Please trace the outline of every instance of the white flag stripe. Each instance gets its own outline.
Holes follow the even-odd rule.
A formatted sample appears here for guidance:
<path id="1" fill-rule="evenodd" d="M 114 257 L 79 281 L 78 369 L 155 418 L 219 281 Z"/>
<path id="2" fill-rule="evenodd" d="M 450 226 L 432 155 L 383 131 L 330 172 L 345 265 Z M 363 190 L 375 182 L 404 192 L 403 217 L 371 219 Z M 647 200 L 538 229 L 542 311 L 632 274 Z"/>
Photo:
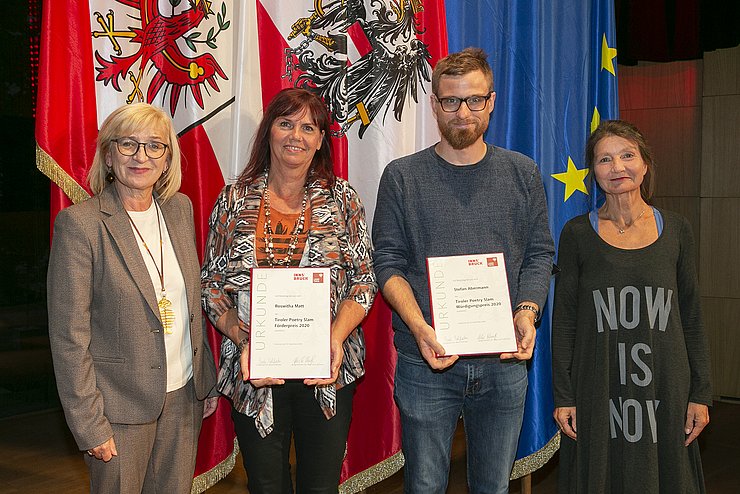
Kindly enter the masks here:
<path id="1" fill-rule="evenodd" d="M 224 181 L 228 183 L 235 179 L 246 163 L 249 154 L 251 139 L 258 125 L 262 115 L 262 94 L 260 64 L 253 61 L 259 60 L 259 35 L 257 27 L 257 15 L 256 2 L 236 2 L 234 9 L 235 25 L 243 27 L 233 30 L 233 44 L 236 48 L 234 52 L 232 77 L 234 86 L 233 96 L 235 100 L 228 112 L 224 112 L 204 125 L 217 157 L 223 174 Z"/>
<path id="2" fill-rule="evenodd" d="M 438 141 L 438 131 L 429 104 L 430 84 L 425 84 L 426 94 L 421 92 L 418 105 L 408 103 L 404 116 L 404 122 L 399 122 L 393 117 L 392 109 L 383 117 L 383 113 L 379 114 L 361 140 L 357 135 L 357 130 L 348 132 L 349 146 L 349 181 L 358 192 L 365 207 L 368 224 L 371 226 L 376 203 L 377 188 L 383 169 L 392 160 L 415 152 L 431 145 Z"/>

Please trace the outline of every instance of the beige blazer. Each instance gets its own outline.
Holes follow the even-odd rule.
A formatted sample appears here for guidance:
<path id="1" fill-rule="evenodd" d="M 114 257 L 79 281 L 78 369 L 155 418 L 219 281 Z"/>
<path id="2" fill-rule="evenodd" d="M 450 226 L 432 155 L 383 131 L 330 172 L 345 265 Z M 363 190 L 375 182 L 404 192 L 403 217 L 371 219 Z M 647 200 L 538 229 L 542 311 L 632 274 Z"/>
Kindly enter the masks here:
<path id="1" fill-rule="evenodd" d="M 164 336 L 154 288 L 125 211 L 114 187 L 109 186 L 97 196 L 61 211 L 56 218 L 47 279 L 49 327 L 50 341 L 58 389 L 67 422 L 80 449 L 85 450 L 98 446 L 113 435 L 110 423 L 140 424 L 154 421 L 162 410 L 166 393 L 166 360 Z M 186 285 L 193 357 L 194 384 L 198 399 L 203 399 L 212 391 L 216 376 L 215 364 L 205 333 L 200 301 L 200 273 L 194 231 L 192 204 L 185 195 L 179 193 L 160 206 Z"/>

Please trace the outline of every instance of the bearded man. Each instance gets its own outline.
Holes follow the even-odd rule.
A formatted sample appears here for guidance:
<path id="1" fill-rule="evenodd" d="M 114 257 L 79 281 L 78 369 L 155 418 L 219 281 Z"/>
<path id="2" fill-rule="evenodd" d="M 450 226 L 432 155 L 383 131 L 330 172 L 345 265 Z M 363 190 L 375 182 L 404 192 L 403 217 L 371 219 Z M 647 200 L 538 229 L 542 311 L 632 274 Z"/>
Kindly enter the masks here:
<path id="1" fill-rule="evenodd" d="M 485 143 L 483 139 L 495 101 L 492 71 L 482 50 L 469 48 L 441 59 L 433 70 L 431 105 L 442 139 L 432 147 L 394 161 L 387 166 L 380 181 L 373 227 L 375 272 L 384 297 L 393 310 L 394 340 L 398 355 L 395 379 L 395 397 L 401 416 L 403 452 L 405 456 L 404 489 L 406 493 L 443 494 L 447 487 L 452 440 L 459 417 L 463 418 L 467 442 L 468 483 L 471 493 L 506 493 L 522 421 L 527 382 L 526 360 L 531 358 L 535 342 L 535 325 L 548 291 L 554 249 L 548 223 L 545 195 L 540 173 L 534 161 L 520 154 Z M 447 355 L 432 326 L 426 258 L 503 252 L 518 350 L 508 354 L 467 356 Z"/>

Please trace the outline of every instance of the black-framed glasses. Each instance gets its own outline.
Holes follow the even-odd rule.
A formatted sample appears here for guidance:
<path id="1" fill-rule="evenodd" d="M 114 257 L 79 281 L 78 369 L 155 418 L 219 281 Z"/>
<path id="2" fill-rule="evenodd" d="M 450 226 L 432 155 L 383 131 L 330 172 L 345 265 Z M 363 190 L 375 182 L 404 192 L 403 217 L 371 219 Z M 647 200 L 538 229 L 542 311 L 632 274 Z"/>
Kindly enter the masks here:
<path id="1" fill-rule="evenodd" d="M 169 145 L 158 141 L 140 142 L 130 138 L 111 139 L 111 141 L 116 143 L 117 148 L 120 153 L 125 156 L 135 156 L 138 152 L 139 148 L 143 146 L 146 156 L 152 159 L 157 159 L 162 157 L 165 153 Z"/>
<path id="2" fill-rule="evenodd" d="M 446 97 L 440 98 L 435 95 L 435 97 L 440 104 L 443 111 L 451 113 L 457 112 L 464 101 L 470 111 L 481 111 L 486 107 L 487 101 L 490 99 L 491 95 L 490 93 L 484 96 L 475 95 L 464 98 L 452 97 Z"/>

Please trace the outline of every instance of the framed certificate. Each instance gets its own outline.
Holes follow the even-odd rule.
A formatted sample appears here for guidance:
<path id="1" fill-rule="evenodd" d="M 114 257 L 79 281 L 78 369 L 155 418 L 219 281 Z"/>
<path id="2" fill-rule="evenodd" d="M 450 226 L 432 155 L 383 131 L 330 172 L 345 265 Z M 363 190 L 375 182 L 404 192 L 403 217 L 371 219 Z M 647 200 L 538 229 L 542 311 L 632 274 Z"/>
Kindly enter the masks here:
<path id="1" fill-rule="evenodd" d="M 330 299 L 330 268 L 253 268 L 251 274 L 251 294 L 249 315 L 250 327 L 250 378 L 268 377 L 285 379 L 330 378 L 330 340 L 331 322 Z"/>
<path id="2" fill-rule="evenodd" d="M 431 257 L 427 259 L 432 318 L 432 323 L 438 340 L 444 347 L 447 355 L 462 355 L 493 354 L 505 352 L 515 352 L 517 348 L 504 257 L 502 253 L 441 257 Z"/>

